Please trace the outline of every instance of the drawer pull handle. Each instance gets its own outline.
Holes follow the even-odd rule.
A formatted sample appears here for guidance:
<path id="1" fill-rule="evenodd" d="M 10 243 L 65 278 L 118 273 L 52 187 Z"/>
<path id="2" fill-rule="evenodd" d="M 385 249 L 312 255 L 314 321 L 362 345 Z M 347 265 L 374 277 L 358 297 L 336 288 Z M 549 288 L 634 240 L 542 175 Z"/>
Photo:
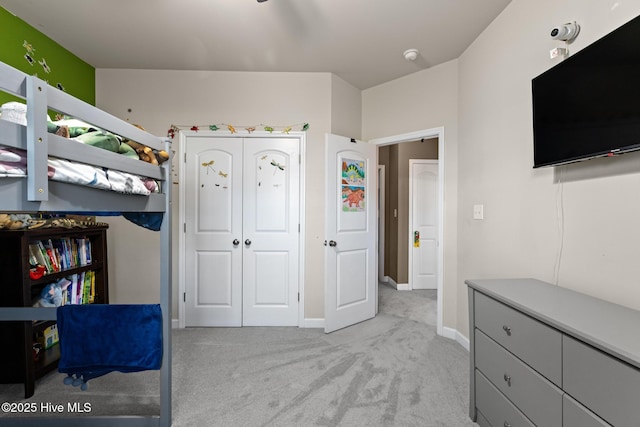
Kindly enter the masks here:
<path id="1" fill-rule="evenodd" d="M 511 427 L 511 424 L 509 422 L 505 421 L 503 425 L 505 426 L 503 427 Z"/>
<path id="2" fill-rule="evenodd" d="M 511 377 L 507 374 L 505 372 L 504 377 L 504 381 L 508 383 L 507 384 L 510 388 L 511 384 Z"/>
<path id="3" fill-rule="evenodd" d="M 505 331 L 508 336 L 511 336 L 511 327 L 507 326 L 508 325 L 503 325 L 502 329 Z"/>

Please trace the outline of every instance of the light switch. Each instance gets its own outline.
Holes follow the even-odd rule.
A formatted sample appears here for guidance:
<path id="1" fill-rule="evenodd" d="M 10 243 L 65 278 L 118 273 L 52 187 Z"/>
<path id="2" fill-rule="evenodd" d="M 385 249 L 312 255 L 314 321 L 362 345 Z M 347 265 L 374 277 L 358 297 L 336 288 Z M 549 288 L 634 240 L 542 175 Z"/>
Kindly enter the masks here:
<path id="1" fill-rule="evenodd" d="M 473 219 L 478 220 L 483 220 L 484 218 L 484 207 L 482 204 L 478 204 L 473 206 Z"/>

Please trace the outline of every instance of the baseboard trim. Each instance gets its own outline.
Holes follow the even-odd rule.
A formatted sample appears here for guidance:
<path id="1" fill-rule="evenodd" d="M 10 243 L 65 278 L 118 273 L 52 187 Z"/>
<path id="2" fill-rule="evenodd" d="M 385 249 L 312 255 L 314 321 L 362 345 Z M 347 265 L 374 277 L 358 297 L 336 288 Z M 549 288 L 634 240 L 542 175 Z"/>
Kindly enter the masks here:
<path id="1" fill-rule="evenodd" d="M 305 318 L 302 323 L 299 327 L 302 328 L 319 328 L 324 329 L 325 327 L 325 319 L 323 318 Z"/>
<path id="2" fill-rule="evenodd" d="M 443 327 L 442 332 L 442 336 L 456 341 L 468 351 L 470 350 L 470 343 L 468 338 L 463 335 L 455 329 L 446 327 Z"/>
<path id="3" fill-rule="evenodd" d="M 325 325 L 325 321 L 324 318 L 312 318 L 308 319 L 304 319 L 302 323 L 299 327 L 302 328 L 319 328 L 324 329 Z M 180 329 L 180 324 L 179 319 L 172 319 L 171 325 L 172 329 Z"/>
<path id="4" fill-rule="evenodd" d="M 469 352 L 470 346 L 469 339 L 453 328 L 443 327 L 442 334 L 443 337 L 454 340 L 460 344 L 464 348 Z M 299 328 L 317 328 L 324 329 L 325 325 L 325 318 L 305 318 Z M 173 329 L 179 329 L 179 319 L 172 319 L 171 325 Z M 399 287 L 398 290 L 402 290 Z"/>
<path id="5" fill-rule="evenodd" d="M 410 290 L 409 285 L 408 283 L 403 283 L 401 284 L 397 284 L 396 286 L 397 290 Z"/>

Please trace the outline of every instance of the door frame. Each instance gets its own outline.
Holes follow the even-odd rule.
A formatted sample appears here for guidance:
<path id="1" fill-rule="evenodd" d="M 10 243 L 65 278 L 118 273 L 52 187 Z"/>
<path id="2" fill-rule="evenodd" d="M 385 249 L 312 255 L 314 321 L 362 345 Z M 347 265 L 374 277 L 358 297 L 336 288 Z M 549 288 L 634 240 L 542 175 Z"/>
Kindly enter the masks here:
<path id="1" fill-rule="evenodd" d="M 388 282 L 388 277 L 384 274 L 385 244 L 385 226 L 386 186 L 385 182 L 386 178 L 386 172 L 385 165 L 378 165 L 378 242 L 378 282 Z"/>
<path id="2" fill-rule="evenodd" d="M 439 165 L 439 159 L 409 159 L 409 207 L 408 212 L 409 216 L 408 221 L 409 226 L 408 235 L 408 289 L 413 291 L 413 255 L 412 255 L 414 239 L 413 232 L 415 230 L 413 214 L 413 197 L 411 197 L 413 193 L 413 185 L 414 187 L 412 172 L 413 165 L 418 164 L 435 164 Z M 440 246 L 440 233 L 441 229 L 438 223 L 438 249 Z M 438 276 L 438 281 L 441 274 L 440 266 L 437 262 Z M 442 220 L 441 219 L 440 215 L 438 215 L 438 221 Z M 438 184 L 440 181 L 440 176 L 438 176 Z M 440 199 L 438 196 L 438 204 L 440 203 Z M 438 205 L 438 212 L 440 212 L 440 208 Z M 438 166 L 438 172 L 440 172 L 440 168 Z"/>
<path id="3" fill-rule="evenodd" d="M 186 276 L 185 265 L 185 233 L 186 199 L 180 195 L 185 194 L 185 171 L 183 167 L 186 161 L 186 149 L 187 137 L 196 136 L 216 138 L 267 138 L 279 139 L 286 138 L 297 139 L 299 143 L 299 162 L 300 166 L 299 187 L 299 241 L 298 291 L 299 295 L 298 314 L 298 327 L 304 327 L 304 296 L 305 284 L 304 280 L 305 274 L 304 268 L 305 264 L 306 232 L 305 200 L 306 192 L 306 132 L 273 133 L 265 131 L 256 131 L 249 133 L 232 133 L 228 131 L 192 131 L 182 130 L 178 133 L 179 139 L 178 152 L 176 158 L 181 160 L 174 162 L 173 180 L 172 184 L 177 186 L 177 190 L 172 193 L 178 197 L 178 215 L 173 217 L 177 220 L 173 227 L 174 232 L 178 234 L 178 256 L 173 258 L 178 261 L 178 298 L 178 328 L 186 328 L 185 309 Z M 176 175 L 178 179 L 176 183 L 175 179 Z"/>
<path id="4" fill-rule="evenodd" d="M 389 145 L 423 139 L 438 138 L 438 172 L 439 176 L 438 191 L 438 237 L 440 244 L 438 248 L 438 259 L 437 263 L 440 274 L 438 278 L 437 287 L 437 335 L 444 335 L 443 318 L 444 280 L 444 248 L 445 244 L 444 237 L 444 194 L 445 176 L 444 172 L 445 156 L 445 136 L 444 127 L 438 127 L 436 128 L 426 129 L 403 134 L 369 140 L 369 142 L 379 146 Z"/>

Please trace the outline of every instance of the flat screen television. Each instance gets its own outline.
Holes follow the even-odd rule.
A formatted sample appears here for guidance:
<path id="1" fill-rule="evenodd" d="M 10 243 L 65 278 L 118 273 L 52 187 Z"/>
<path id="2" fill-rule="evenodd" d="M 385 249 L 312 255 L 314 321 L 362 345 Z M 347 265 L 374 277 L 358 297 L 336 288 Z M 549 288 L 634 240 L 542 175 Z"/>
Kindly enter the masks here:
<path id="1" fill-rule="evenodd" d="M 597 157 L 610 156 L 640 149 L 640 20 L 639 16 L 571 56 L 532 80 L 534 159 L 534 168 L 568 163 Z"/>

